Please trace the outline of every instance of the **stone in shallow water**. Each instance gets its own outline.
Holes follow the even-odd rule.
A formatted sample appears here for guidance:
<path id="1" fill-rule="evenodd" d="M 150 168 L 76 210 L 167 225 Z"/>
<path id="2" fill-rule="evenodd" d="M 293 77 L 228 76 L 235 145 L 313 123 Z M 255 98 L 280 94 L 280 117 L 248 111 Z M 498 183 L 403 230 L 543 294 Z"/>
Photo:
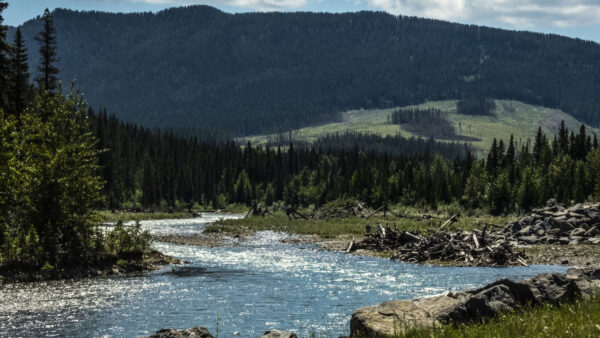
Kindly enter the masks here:
<path id="1" fill-rule="evenodd" d="M 294 332 L 290 332 L 278 330 L 270 330 L 265 332 L 261 338 L 297 338 L 297 336 Z"/>
<path id="2" fill-rule="evenodd" d="M 189 337 L 198 338 L 215 338 L 206 328 L 202 327 L 194 327 L 186 330 L 166 329 L 162 329 L 158 331 L 154 334 L 146 337 L 149 338 L 185 338 Z"/>

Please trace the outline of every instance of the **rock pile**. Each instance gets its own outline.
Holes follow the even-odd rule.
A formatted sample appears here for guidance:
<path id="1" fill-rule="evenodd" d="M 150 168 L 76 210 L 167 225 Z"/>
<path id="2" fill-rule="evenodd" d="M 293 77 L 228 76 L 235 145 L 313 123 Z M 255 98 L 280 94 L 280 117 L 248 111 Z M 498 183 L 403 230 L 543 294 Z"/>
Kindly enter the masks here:
<path id="1" fill-rule="evenodd" d="M 398 334 L 409 328 L 420 327 L 431 327 L 435 325 L 451 323 L 469 323 L 495 316 L 501 312 L 514 310 L 524 306 L 535 305 L 543 303 L 557 304 L 565 302 L 570 302 L 580 297 L 585 298 L 600 294 L 600 267 L 581 269 L 569 269 L 566 275 L 558 274 L 542 274 L 521 282 L 516 282 L 506 279 L 499 280 L 480 289 L 447 294 L 426 298 L 415 299 L 411 301 L 390 301 L 377 305 L 358 309 L 353 313 L 351 321 L 351 337 L 385 337 Z"/>
<path id="2" fill-rule="evenodd" d="M 502 233 L 511 241 L 522 244 L 561 244 L 565 245 L 572 244 L 600 244 L 600 204 L 579 204 L 567 209 L 557 204 L 553 204 L 545 208 L 536 210 L 516 221 L 510 223 L 503 229 Z"/>
<path id="3" fill-rule="evenodd" d="M 363 240 L 351 246 L 350 251 L 362 250 L 387 251 L 392 251 L 396 252 L 393 258 L 397 260 L 418 263 L 435 260 L 449 262 L 455 262 L 459 265 L 485 266 L 527 265 L 524 253 L 516 253 L 512 245 L 501 236 L 494 233 L 486 233 L 486 231 L 462 232 L 455 233 L 442 231 L 431 233 L 426 236 L 416 233 L 386 229 L 381 229 L 375 234 L 367 234 Z"/>

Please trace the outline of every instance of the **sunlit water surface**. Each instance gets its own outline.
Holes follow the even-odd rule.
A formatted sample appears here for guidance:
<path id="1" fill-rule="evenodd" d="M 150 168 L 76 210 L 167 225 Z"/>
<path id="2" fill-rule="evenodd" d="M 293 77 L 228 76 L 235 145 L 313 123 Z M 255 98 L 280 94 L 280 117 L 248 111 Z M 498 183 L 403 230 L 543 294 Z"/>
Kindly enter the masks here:
<path id="1" fill-rule="evenodd" d="M 218 331 L 220 337 L 256 337 L 271 328 L 293 330 L 303 338 L 314 332 L 317 336 L 335 337 L 349 333 L 349 319 L 355 309 L 393 299 L 405 299 L 479 287 L 503 277 L 521 279 L 545 272 L 564 272 L 566 268 L 557 266 L 541 266 L 498 268 L 465 268 L 424 266 L 394 262 L 390 260 L 319 251 L 315 246 L 284 244 L 279 241 L 287 235 L 267 231 L 259 233 L 247 242 L 233 243 L 231 247 L 211 248 L 155 243 L 156 250 L 193 263 L 183 266 L 171 266 L 137 277 L 111 277 L 0 286 L 0 335 L 14 337 L 60 336 L 77 337 L 97 337 L 102 336 L 131 337 L 149 334 L 166 327 L 179 328 L 205 326 L 214 334 Z M 208 214 L 200 218 L 185 220 L 142 221 L 142 227 L 156 234 L 192 234 L 202 232 L 207 223 L 225 216 Z"/>

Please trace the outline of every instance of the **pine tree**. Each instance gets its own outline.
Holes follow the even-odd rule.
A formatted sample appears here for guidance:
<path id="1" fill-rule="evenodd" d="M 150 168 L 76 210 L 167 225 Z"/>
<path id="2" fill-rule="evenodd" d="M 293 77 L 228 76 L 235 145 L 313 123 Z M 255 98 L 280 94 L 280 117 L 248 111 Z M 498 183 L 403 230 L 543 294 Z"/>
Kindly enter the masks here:
<path id="1" fill-rule="evenodd" d="M 7 26 L 3 25 L 4 20 L 2 14 L 2 13 L 9 5 L 5 2 L 0 0 L 0 109 L 8 110 L 9 106 L 8 101 L 8 94 L 10 86 L 10 65 L 9 56 L 11 49 L 11 47 L 6 40 L 7 36 Z"/>
<path id="2" fill-rule="evenodd" d="M 487 165 L 486 169 L 490 175 L 495 175 L 495 172 L 497 167 L 499 163 L 498 144 L 496 138 L 494 138 L 487 158 Z"/>
<path id="3" fill-rule="evenodd" d="M 511 133 L 511 135 L 508 148 L 507 149 L 505 159 L 506 165 L 511 165 L 513 162 L 515 158 L 515 152 L 514 137 Z"/>
<path id="4" fill-rule="evenodd" d="M 560 126 L 558 137 L 558 145 L 560 150 L 563 154 L 567 154 L 569 151 L 569 134 L 568 130 L 565 125 L 565 122 L 566 121 L 562 120 Z"/>
<path id="5" fill-rule="evenodd" d="M 28 59 L 27 50 L 24 44 L 20 26 L 18 27 L 14 39 L 14 46 L 11 55 L 11 80 L 10 101 L 10 108 L 12 113 L 19 117 L 25 108 L 27 101 L 29 86 Z"/>
<path id="6" fill-rule="evenodd" d="M 35 38 L 40 44 L 41 63 L 39 67 L 40 75 L 36 80 L 40 89 L 45 90 L 53 94 L 58 86 L 58 80 L 56 76 L 59 72 L 59 71 L 55 64 L 58 60 L 57 55 L 57 47 L 56 30 L 54 26 L 54 21 L 50 12 L 47 7 L 41 19 L 43 24 L 43 29 Z"/>

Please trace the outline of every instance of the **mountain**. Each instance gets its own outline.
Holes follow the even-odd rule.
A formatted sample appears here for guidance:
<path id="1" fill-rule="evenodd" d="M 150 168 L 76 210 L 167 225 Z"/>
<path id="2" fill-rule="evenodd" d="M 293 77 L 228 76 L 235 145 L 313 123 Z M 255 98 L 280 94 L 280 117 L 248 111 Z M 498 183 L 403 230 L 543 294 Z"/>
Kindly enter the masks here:
<path id="1" fill-rule="evenodd" d="M 560 36 L 505 30 L 374 12 L 333 14 L 323 13 L 256 13 L 228 14 L 207 6 L 191 6 L 165 10 L 157 13 L 115 14 L 58 9 L 53 12 L 58 33 L 60 79 L 68 86 L 74 78 L 93 107 L 104 107 L 126 121 L 134 121 L 146 126 L 205 132 L 225 131 L 238 136 L 273 132 L 340 120 L 344 111 L 355 109 L 373 109 L 419 104 L 427 101 L 457 99 L 475 95 L 512 100 L 559 109 L 591 125 L 600 125 L 600 44 Z M 36 18 L 25 23 L 22 27 L 33 68 L 36 64 L 38 47 L 33 38 L 40 29 L 40 20 Z"/>

